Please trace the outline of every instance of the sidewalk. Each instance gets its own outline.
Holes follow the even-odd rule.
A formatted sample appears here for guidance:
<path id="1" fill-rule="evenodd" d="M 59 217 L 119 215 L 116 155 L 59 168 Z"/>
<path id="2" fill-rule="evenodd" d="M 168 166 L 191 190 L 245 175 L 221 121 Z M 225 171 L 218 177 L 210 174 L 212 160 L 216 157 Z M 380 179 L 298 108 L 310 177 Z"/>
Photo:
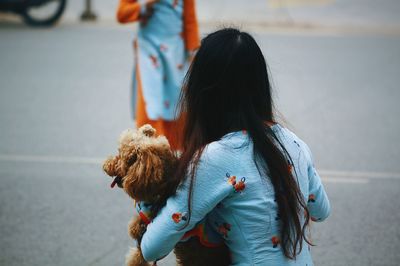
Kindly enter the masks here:
<path id="1" fill-rule="evenodd" d="M 372 0 L 251 0 L 247 1 L 239 0 L 196 0 L 199 25 L 204 28 L 214 28 L 221 25 L 229 26 L 233 25 L 248 29 L 259 31 L 268 30 L 283 30 L 306 31 L 321 30 L 350 32 L 373 32 L 400 35 L 400 2 L 396 0 L 382 0 L 378 1 Z M 98 23 L 116 24 L 114 15 L 118 4 L 118 0 L 111 1 L 97 0 L 92 0 L 93 8 L 99 17 Z M 83 10 L 84 0 L 70 1 L 66 13 L 63 18 L 63 22 L 77 21 L 80 14 Z"/>

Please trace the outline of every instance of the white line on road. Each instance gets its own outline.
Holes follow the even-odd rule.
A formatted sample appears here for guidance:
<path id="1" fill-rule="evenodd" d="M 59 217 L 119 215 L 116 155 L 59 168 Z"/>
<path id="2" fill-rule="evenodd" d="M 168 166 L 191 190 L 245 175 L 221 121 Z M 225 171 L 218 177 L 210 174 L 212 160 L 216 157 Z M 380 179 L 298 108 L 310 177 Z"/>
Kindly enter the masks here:
<path id="1" fill-rule="evenodd" d="M 100 164 L 106 159 L 104 158 L 85 157 L 53 156 L 48 156 L 26 155 L 8 155 L 0 154 L 0 161 L 17 162 L 22 162 L 45 163 L 62 163 L 85 164 Z"/>
<path id="2" fill-rule="evenodd" d="M 325 170 L 319 170 L 318 173 L 322 176 L 340 178 L 358 178 L 379 179 L 400 179 L 400 173 L 390 172 L 376 172 L 370 171 L 372 172 L 354 171 L 345 171 Z"/>
<path id="3" fill-rule="evenodd" d="M 341 177 L 341 178 L 334 177 L 330 177 L 322 176 L 322 182 L 325 183 L 343 183 L 360 184 L 365 184 L 369 183 L 369 179 L 365 178 L 345 178 Z"/>
<path id="4" fill-rule="evenodd" d="M 400 179 L 400 173 L 392 172 L 374 172 L 352 171 L 323 170 L 322 170 L 318 171 L 324 182 L 333 183 L 348 183 L 363 184 L 368 183 L 370 179 Z M 80 164 L 85 164 L 100 165 L 106 158 L 88 157 L 62 156 L 50 156 L 28 155 L 14 155 L 0 154 L 0 162 L 20 162 L 43 163 L 57 163 Z"/>

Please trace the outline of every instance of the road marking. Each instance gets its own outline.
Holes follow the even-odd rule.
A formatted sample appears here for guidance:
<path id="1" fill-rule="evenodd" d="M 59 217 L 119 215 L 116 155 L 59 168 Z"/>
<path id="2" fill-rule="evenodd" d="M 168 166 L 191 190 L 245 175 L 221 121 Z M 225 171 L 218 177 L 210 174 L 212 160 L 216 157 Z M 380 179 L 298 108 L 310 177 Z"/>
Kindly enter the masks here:
<path id="1" fill-rule="evenodd" d="M 321 178 L 323 183 L 334 183 L 359 184 L 365 184 L 369 183 L 369 179 L 363 178 L 342 178 L 328 177 L 322 176 Z"/>
<path id="2" fill-rule="evenodd" d="M 335 178 L 353 178 L 374 179 L 400 179 L 400 173 L 390 172 L 377 172 L 371 171 L 367 172 L 359 171 L 346 171 L 324 170 L 319 170 L 318 173 L 322 176 L 330 177 Z"/>
<path id="3" fill-rule="evenodd" d="M 324 170 L 322 169 L 318 171 L 323 181 L 323 182 L 334 183 L 346 183 L 363 184 L 367 183 L 372 179 L 400 179 L 400 173 L 392 172 L 377 172 L 371 171 L 367 172 L 359 171 L 348 171 L 328 170 Z M 0 162 L 20 162 L 43 163 L 56 163 L 79 164 L 101 165 L 106 158 L 92 157 L 61 156 L 50 156 L 28 155 L 14 155 L 0 154 Z"/>
<path id="4" fill-rule="evenodd" d="M 25 155 L 8 155 L 0 154 L 0 161 L 17 162 L 21 162 L 44 163 L 61 163 L 84 164 L 101 164 L 105 159 L 105 158 L 83 157 L 76 157 L 70 156 L 72 157 L 62 156 L 47 156 Z"/>

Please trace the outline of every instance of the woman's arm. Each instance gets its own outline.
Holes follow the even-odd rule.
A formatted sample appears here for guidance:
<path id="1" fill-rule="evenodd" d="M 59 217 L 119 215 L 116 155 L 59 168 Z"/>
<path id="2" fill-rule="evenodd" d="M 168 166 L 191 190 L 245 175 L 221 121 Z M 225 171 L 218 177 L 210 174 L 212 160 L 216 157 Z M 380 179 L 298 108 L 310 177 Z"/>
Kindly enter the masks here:
<path id="1" fill-rule="evenodd" d="M 141 7 L 142 5 L 137 1 L 139 0 L 120 0 L 118 7 L 116 16 L 118 21 L 118 22 L 123 23 L 134 22 L 139 20 L 141 11 Z"/>
<path id="2" fill-rule="evenodd" d="M 188 211 L 188 197 L 190 181 L 188 177 L 174 196 L 168 199 L 166 206 L 162 209 L 156 218 L 148 225 L 147 230 L 142 239 L 141 246 L 142 253 L 146 261 L 154 261 L 168 254 L 182 237 L 184 233 L 190 230 L 210 212 L 217 204 L 234 191 L 231 184 L 228 183 L 221 165 L 221 160 L 215 155 L 219 152 L 214 150 L 210 156 L 210 151 L 205 150 L 202 156 L 197 169 L 193 188 L 192 205 L 192 213 L 187 226 L 183 229 L 189 218 Z M 224 159 L 224 156 L 219 157 Z"/>
<path id="3" fill-rule="evenodd" d="M 184 28 L 183 32 L 184 34 L 185 46 L 188 51 L 193 51 L 197 49 L 199 47 L 200 43 L 198 24 L 196 15 L 195 6 L 195 0 L 184 0 L 183 22 Z"/>
<path id="4" fill-rule="evenodd" d="M 307 206 L 312 220 L 317 222 L 325 220 L 329 216 L 330 212 L 330 203 L 324 188 L 322 184 L 321 179 L 314 166 L 312 157 L 311 152 L 309 152 L 310 156 L 310 162 L 308 167 L 309 187 L 309 194 Z"/>
<path id="5" fill-rule="evenodd" d="M 117 19 L 120 23 L 124 23 L 140 21 L 145 23 L 148 18 L 152 16 L 153 10 L 153 5 L 160 0 L 120 0 L 117 12 Z"/>

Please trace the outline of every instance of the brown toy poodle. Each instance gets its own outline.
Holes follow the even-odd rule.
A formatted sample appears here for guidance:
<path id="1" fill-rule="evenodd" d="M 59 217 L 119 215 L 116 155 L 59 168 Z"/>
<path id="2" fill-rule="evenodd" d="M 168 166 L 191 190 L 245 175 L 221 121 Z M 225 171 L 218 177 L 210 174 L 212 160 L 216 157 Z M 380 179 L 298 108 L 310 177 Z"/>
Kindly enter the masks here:
<path id="1" fill-rule="evenodd" d="M 132 249 L 127 256 L 126 265 L 133 266 L 151 265 L 144 260 L 140 247 L 141 239 L 146 230 L 147 224 L 156 216 L 158 212 L 165 204 L 167 199 L 174 194 L 179 184 L 179 180 L 174 179 L 174 172 L 178 159 L 176 155 L 171 149 L 167 139 L 163 136 L 156 136 L 155 129 L 149 125 L 145 125 L 136 130 L 127 130 L 122 133 L 119 142 L 118 155 L 109 158 L 104 162 L 103 167 L 104 171 L 111 177 L 115 177 L 111 186 L 117 185 L 123 188 L 126 193 L 133 199 L 138 202 L 144 202 L 151 207 L 149 217 L 144 217 L 140 215 L 133 218 L 129 224 L 128 231 L 131 237 L 137 241 L 138 245 L 137 249 Z M 177 259 L 177 265 L 221 266 L 230 265 L 229 249 L 224 245 L 216 248 L 208 248 L 202 245 L 195 236 L 186 241 L 177 243 L 174 251 Z"/>

